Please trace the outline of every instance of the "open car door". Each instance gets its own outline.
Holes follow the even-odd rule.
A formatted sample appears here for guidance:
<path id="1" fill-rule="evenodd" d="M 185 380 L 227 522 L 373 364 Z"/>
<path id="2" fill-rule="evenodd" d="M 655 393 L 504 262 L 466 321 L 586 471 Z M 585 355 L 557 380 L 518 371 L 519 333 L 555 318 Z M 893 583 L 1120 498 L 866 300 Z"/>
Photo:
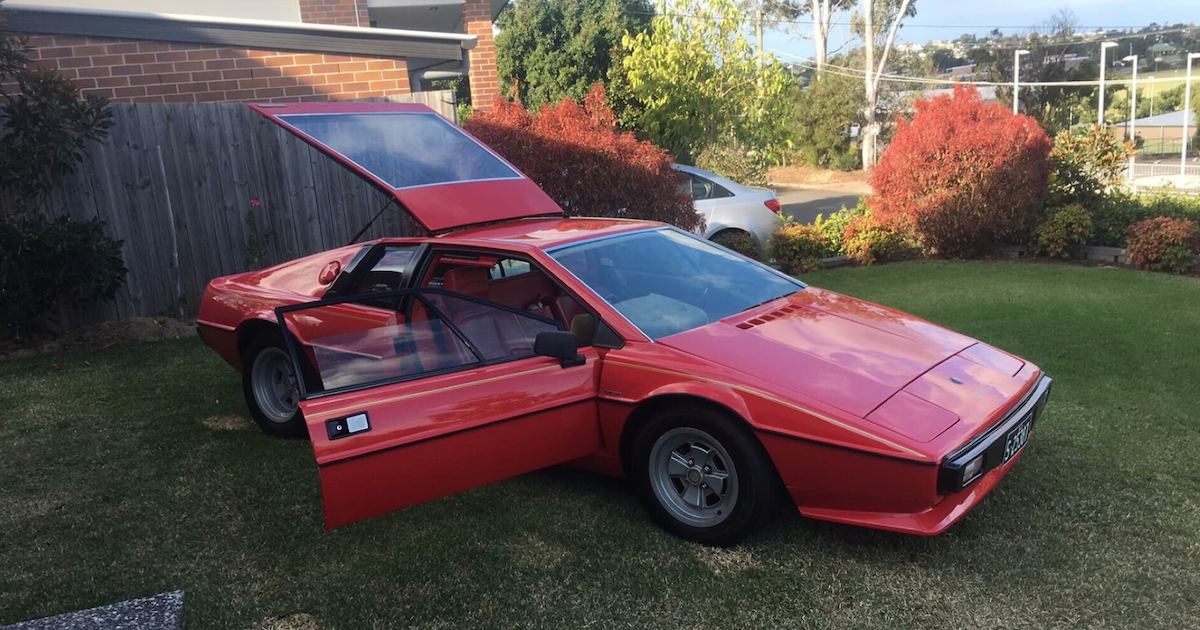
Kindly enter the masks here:
<path id="1" fill-rule="evenodd" d="M 538 333 L 562 330 L 559 322 L 505 306 L 438 289 L 409 289 L 326 300 L 280 308 L 276 310 L 297 374 L 303 374 L 300 406 L 306 419 L 320 475 L 327 528 L 332 528 L 598 452 L 601 447 L 597 402 L 599 363 L 595 349 L 583 347 L 572 361 L 533 354 Z M 322 315 L 320 311 L 363 300 L 395 299 L 395 314 L 387 321 L 339 328 L 323 327 L 319 333 L 305 333 L 304 321 Z"/>

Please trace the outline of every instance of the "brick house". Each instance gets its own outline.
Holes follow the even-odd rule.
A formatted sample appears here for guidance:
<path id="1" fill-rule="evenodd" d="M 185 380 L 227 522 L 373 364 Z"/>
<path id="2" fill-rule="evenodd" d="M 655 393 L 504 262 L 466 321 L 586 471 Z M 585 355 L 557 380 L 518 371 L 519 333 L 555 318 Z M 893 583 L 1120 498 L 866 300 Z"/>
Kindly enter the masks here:
<path id="1" fill-rule="evenodd" d="M 169 0 L 30 0 L 2 4 L 8 30 L 28 34 L 34 62 L 57 70 L 77 83 L 82 90 L 120 102 L 270 102 L 346 100 L 397 95 L 428 89 L 431 80 L 467 76 L 475 108 L 487 108 L 499 97 L 494 54 L 492 21 L 504 4 L 503 0 L 461 0 L 447 4 L 431 4 L 431 0 Z"/>

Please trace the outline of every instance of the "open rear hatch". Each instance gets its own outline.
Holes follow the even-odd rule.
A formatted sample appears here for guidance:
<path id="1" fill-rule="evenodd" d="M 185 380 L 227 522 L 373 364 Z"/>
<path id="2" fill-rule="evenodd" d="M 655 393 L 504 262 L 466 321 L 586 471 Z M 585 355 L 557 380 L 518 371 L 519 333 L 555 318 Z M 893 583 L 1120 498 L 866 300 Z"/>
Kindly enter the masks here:
<path id="1" fill-rule="evenodd" d="M 433 233 L 467 226 L 526 217 L 561 216 L 564 212 L 536 184 L 489 148 L 424 105 L 405 103 L 305 103 L 297 104 L 254 104 L 250 107 L 338 161 L 388 193 L 423 226 Z"/>

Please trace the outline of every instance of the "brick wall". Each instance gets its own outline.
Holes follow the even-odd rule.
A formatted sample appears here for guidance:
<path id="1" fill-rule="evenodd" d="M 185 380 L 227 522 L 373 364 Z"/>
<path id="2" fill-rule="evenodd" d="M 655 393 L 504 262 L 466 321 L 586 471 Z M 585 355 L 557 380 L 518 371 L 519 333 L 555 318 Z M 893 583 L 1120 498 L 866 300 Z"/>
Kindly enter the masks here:
<path id="1" fill-rule="evenodd" d="M 492 25 L 490 0 L 465 0 L 463 7 L 464 30 L 466 34 L 478 36 L 477 46 L 470 53 L 469 81 L 473 108 L 484 109 L 491 107 L 499 98 L 499 87 L 495 61 L 495 49 Z"/>
<path id="2" fill-rule="evenodd" d="M 299 0 L 300 15 L 303 22 L 346 26 L 354 26 L 369 27 L 368 9 L 366 0 Z"/>
<path id="3" fill-rule="evenodd" d="M 31 57 L 39 65 L 55 69 L 77 83 L 83 92 L 106 97 L 116 102 L 282 102 L 348 100 L 410 93 L 405 60 L 267 50 L 241 49 L 197 44 L 66 36 L 32 36 L 28 42 L 33 49 Z"/>

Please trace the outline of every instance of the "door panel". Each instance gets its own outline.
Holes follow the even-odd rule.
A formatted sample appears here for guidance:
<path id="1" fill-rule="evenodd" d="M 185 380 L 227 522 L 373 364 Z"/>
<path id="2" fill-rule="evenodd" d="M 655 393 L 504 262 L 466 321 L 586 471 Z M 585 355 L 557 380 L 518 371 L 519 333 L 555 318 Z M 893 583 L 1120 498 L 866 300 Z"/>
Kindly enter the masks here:
<path id="1" fill-rule="evenodd" d="M 560 360 L 532 355 L 533 338 L 539 330 L 561 330 L 561 324 L 517 310 L 438 290 L 412 290 L 345 298 L 280 309 L 279 316 L 292 332 L 304 328 L 297 323 L 307 318 L 329 324 L 320 328 L 313 324 L 306 339 L 288 335 L 289 349 L 295 356 L 311 347 L 323 389 L 308 391 L 302 404 L 321 478 L 327 527 L 336 527 L 498 480 L 596 453 L 601 447 L 596 398 L 600 365 L 594 348 L 583 348 L 584 364 L 565 368 Z M 393 294 L 402 308 L 373 326 L 336 326 L 326 311 Z M 500 347 L 509 349 L 504 353 L 487 350 Z"/>
<path id="2" fill-rule="evenodd" d="M 520 360 L 439 376 L 302 402 L 320 472 L 327 528 L 332 528 L 598 452 L 602 446 L 595 400 L 599 363 L 594 349 L 585 349 L 586 365 L 563 369 L 557 360 L 541 357 Z M 371 425 L 367 431 L 331 440 L 325 422 L 347 418 L 365 412 Z"/>

